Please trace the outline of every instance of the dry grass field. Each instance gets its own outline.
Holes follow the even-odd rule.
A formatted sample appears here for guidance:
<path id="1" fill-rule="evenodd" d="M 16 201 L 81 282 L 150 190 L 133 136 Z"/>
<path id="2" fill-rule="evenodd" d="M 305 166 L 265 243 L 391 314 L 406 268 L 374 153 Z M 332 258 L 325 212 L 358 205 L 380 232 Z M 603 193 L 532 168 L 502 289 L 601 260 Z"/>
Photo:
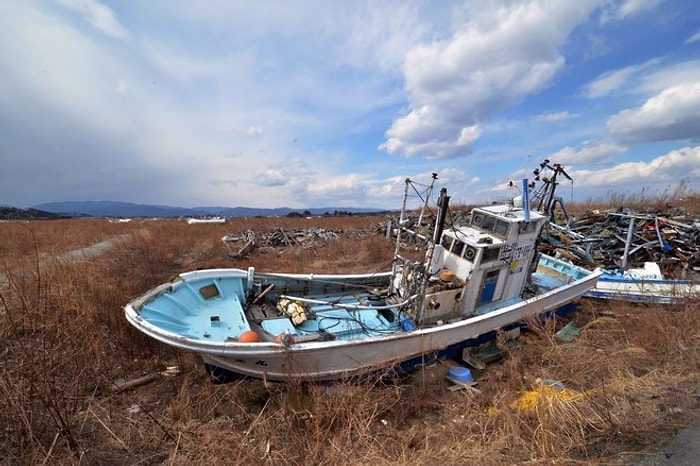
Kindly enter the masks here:
<path id="1" fill-rule="evenodd" d="M 130 327 L 123 316 L 122 306 L 141 293 L 183 271 L 213 267 L 255 267 L 259 270 L 322 272 L 387 270 L 395 247 L 378 228 L 383 217 L 357 217 L 234 219 L 224 225 L 190 225 L 175 219 L 115 223 L 94 219 L 0 223 L 0 464 L 168 465 L 235 464 L 346 465 L 634 464 L 660 448 L 673 434 L 700 416 L 700 312 L 697 300 L 667 307 L 583 299 L 572 317 L 533 326 L 514 346 L 500 342 L 505 357 L 482 370 L 473 370 L 480 393 L 449 390 L 439 365 L 388 383 L 313 385 L 268 384 L 250 379 L 216 386 L 206 376 L 198 358 L 153 341 Z M 260 233 L 282 228 L 288 231 L 314 227 L 340 232 L 364 229 L 364 235 L 349 234 L 299 247 L 255 249 L 248 259 L 230 259 L 220 238 L 250 228 Z M 567 344 L 552 336 L 572 319 L 582 331 L 580 336 Z M 152 375 L 150 383 L 119 392 L 115 383 Z M 65 254 L 105 240 L 114 240 L 109 249 Z M 700 199 L 694 197 L 686 207 L 700 214 Z M 182 369 L 175 377 L 160 374 L 171 365 Z M 565 388 L 554 388 L 541 381 L 559 380 Z"/>

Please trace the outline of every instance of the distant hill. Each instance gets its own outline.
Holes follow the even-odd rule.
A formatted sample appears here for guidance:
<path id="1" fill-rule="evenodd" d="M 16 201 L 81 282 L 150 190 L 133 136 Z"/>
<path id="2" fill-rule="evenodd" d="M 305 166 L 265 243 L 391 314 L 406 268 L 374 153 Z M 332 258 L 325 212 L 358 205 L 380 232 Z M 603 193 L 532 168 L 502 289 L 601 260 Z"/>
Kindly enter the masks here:
<path id="1" fill-rule="evenodd" d="M 33 208 L 27 209 L 25 210 L 12 207 L 0 207 L 0 220 L 19 220 L 42 219 L 55 219 L 66 218 L 66 216 L 61 214 L 40 210 Z"/>
<path id="2" fill-rule="evenodd" d="M 377 214 L 385 211 L 378 209 L 346 208 L 317 208 L 293 209 L 285 207 L 277 208 L 218 207 L 213 206 L 189 208 L 158 205 L 135 204 L 126 202 L 106 201 L 68 201 L 39 204 L 31 208 L 55 214 L 67 216 L 116 217 L 124 218 L 129 217 L 195 217 L 212 216 L 235 217 L 276 216 L 286 216 L 293 212 L 315 215 L 354 214 Z"/>

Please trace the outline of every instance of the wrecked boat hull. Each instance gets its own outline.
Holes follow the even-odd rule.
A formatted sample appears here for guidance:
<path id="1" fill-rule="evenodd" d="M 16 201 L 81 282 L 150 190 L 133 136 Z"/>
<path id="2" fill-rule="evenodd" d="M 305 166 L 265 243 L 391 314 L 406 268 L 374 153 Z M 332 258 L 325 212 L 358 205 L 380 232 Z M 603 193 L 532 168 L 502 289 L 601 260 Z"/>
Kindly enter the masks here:
<path id="1" fill-rule="evenodd" d="M 230 278 L 240 281 L 239 288 L 246 289 L 248 277 L 258 280 L 248 271 L 233 269 L 217 269 L 183 273 L 178 281 L 160 286 L 125 307 L 126 315 L 129 322 L 150 337 L 178 348 L 200 354 L 212 375 L 229 373 L 275 381 L 324 381 L 350 378 L 399 366 L 408 369 L 439 358 L 441 352 L 445 355 L 456 352 L 462 348 L 479 342 L 481 337 L 516 324 L 561 310 L 592 288 L 601 272 L 591 272 L 579 279 L 534 297 L 487 313 L 451 323 L 413 330 L 394 329 L 394 334 L 344 340 L 284 343 L 272 341 L 245 343 L 234 341 L 213 341 L 166 330 L 167 326 L 153 317 L 143 318 L 142 314 L 155 299 L 174 301 L 166 296 L 176 287 L 201 289 L 212 283 Z M 378 277 L 374 274 L 365 276 L 269 274 L 260 274 L 267 279 L 277 277 L 278 287 L 283 288 L 282 282 L 286 280 L 292 288 L 310 280 L 315 284 L 342 283 L 348 280 L 356 284 L 364 282 L 376 284 Z M 557 261 L 559 267 L 575 267 Z M 547 263 L 551 265 L 553 258 L 547 258 Z M 228 325 L 222 315 L 222 325 Z M 577 268 L 576 273 L 586 273 Z"/>
<path id="2" fill-rule="evenodd" d="M 642 279 L 632 279 L 617 275 L 603 273 L 594 288 L 584 296 L 601 299 L 620 300 L 633 302 L 648 303 L 671 304 L 700 298 L 700 283 L 686 280 Z"/>
<path id="3" fill-rule="evenodd" d="M 393 366 L 389 366 L 374 370 L 363 370 L 354 375 L 330 380 L 346 380 L 350 381 L 361 380 L 381 380 L 403 375 L 438 362 L 450 359 L 461 359 L 464 349 L 495 341 L 500 333 L 508 334 L 514 330 L 527 330 L 528 325 L 524 320 L 497 330 L 493 330 L 462 342 L 454 344 L 444 349 L 424 354 L 404 361 Z M 205 363 L 205 369 L 215 383 L 226 383 L 250 377 L 214 364 Z M 550 318 L 567 316 L 576 309 L 576 302 L 571 302 L 557 308 L 556 312 L 550 312 L 540 315 L 541 321 Z"/>
<path id="4" fill-rule="evenodd" d="M 501 320 L 510 324 L 501 325 L 498 319 L 491 319 L 469 327 L 463 321 L 450 331 L 438 330 L 430 334 L 424 330 L 398 336 L 391 341 L 364 341 L 359 344 L 345 343 L 333 348 L 312 343 L 303 344 L 251 357 L 249 353 L 225 355 L 201 354 L 208 371 L 216 378 L 228 379 L 232 374 L 274 381 L 297 381 L 318 382 L 359 378 L 364 376 L 405 373 L 444 359 L 458 357 L 464 348 L 481 344 L 495 339 L 500 329 L 505 331 L 524 324 L 523 319 L 555 313 L 561 315 L 570 312 L 575 307 L 569 302 L 541 312 L 537 309 L 548 304 L 538 301 L 522 307 L 521 319 L 513 322 L 510 318 Z"/>
<path id="5" fill-rule="evenodd" d="M 225 372 L 274 381 L 324 381 L 355 378 L 430 361 L 525 321 L 556 313 L 592 289 L 602 272 L 589 270 L 537 253 L 537 244 L 547 217 L 513 201 L 473 209 L 468 225 L 446 225 L 449 197 L 442 188 L 437 204 L 440 209 L 423 260 L 416 261 L 400 256 L 402 226 L 398 232 L 391 273 L 344 275 L 261 273 L 251 269 L 212 269 L 183 273 L 176 280 L 153 289 L 125 306 L 126 319 L 135 327 L 152 338 L 181 349 L 198 353 L 212 373 Z M 402 212 L 398 224 L 403 226 L 406 200 L 412 180 L 407 179 Z"/>

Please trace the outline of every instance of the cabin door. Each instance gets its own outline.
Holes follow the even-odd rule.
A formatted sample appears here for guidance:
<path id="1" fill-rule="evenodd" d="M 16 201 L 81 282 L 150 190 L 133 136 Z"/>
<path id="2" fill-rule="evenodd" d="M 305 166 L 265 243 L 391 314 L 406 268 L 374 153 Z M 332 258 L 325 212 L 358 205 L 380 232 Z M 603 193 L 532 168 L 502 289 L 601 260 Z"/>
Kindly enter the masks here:
<path id="1" fill-rule="evenodd" d="M 484 304 L 492 302 L 494 299 L 496 288 L 497 286 L 500 269 L 496 269 L 490 271 L 485 274 L 483 280 L 480 292 L 479 304 Z"/>

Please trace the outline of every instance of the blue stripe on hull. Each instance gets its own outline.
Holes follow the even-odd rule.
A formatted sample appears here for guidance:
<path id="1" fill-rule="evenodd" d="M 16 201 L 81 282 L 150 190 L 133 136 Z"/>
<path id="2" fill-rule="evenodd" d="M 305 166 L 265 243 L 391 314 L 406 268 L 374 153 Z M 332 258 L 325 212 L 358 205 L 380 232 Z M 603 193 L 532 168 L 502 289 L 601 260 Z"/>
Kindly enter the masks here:
<path id="1" fill-rule="evenodd" d="M 584 295 L 587 297 L 602 299 L 621 300 L 639 303 L 649 303 L 668 304 L 672 304 L 679 301 L 679 298 L 664 296 L 657 296 L 653 294 L 644 294 L 620 292 L 610 292 L 593 289 Z"/>

